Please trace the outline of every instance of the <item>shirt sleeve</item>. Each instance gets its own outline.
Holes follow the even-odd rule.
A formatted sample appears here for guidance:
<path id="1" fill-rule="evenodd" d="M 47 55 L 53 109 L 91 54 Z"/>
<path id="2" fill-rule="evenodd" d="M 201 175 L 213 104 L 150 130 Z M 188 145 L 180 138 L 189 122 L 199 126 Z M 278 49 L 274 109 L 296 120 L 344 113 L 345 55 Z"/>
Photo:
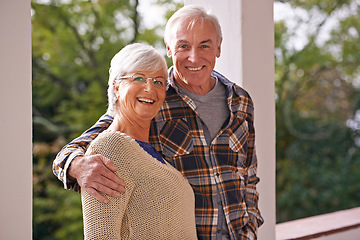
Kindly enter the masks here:
<path id="1" fill-rule="evenodd" d="M 249 222 L 246 226 L 252 230 L 248 232 L 257 234 L 257 228 L 263 224 L 263 219 L 260 212 L 258 205 L 259 194 L 256 187 L 259 181 L 257 174 L 257 160 L 255 144 L 255 131 L 253 123 L 253 113 L 249 115 L 247 120 L 249 124 L 248 125 L 249 130 L 250 134 L 248 141 L 247 164 L 248 162 L 247 171 L 247 175 L 246 194 L 245 199 L 249 216 Z"/>
<path id="2" fill-rule="evenodd" d="M 75 191 L 80 192 L 80 187 L 76 181 L 69 180 L 67 176 L 67 172 L 72 161 L 75 157 L 80 156 L 84 156 L 85 153 L 88 146 L 91 142 L 93 140 L 102 132 L 107 129 L 112 122 L 113 117 L 105 113 L 91 128 L 85 131 L 82 135 L 75 139 L 65 146 L 62 149 L 57 155 L 53 163 L 53 173 L 59 180 L 63 182 L 65 189 L 72 189 Z"/>

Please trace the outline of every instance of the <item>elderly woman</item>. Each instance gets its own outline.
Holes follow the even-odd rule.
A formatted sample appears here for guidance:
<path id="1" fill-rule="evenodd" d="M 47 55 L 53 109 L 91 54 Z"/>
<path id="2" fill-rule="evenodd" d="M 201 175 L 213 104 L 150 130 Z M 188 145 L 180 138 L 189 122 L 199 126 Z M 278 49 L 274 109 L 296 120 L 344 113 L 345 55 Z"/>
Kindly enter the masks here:
<path id="1" fill-rule="evenodd" d="M 82 196 L 85 239 L 196 239 L 196 232 L 194 212 L 194 197 L 192 189 L 183 175 L 165 161 L 157 151 L 148 142 L 151 120 L 155 117 L 163 103 L 167 86 L 167 68 L 165 60 L 153 47 L 138 43 L 129 45 L 124 48 L 114 56 L 111 62 L 108 91 L 109 106 L 108 113 L 114 116 L 114 120 L 108 129 L 99 135 L 91 144 L 87 152 L 88 155 L 100 154 L 112 160 L 119 171 L 116 173 L 126 182 L 126 192 L 119 198 L 108 197 L 110 202 L 105 204 L 98 201 L 84 190 Z"/>

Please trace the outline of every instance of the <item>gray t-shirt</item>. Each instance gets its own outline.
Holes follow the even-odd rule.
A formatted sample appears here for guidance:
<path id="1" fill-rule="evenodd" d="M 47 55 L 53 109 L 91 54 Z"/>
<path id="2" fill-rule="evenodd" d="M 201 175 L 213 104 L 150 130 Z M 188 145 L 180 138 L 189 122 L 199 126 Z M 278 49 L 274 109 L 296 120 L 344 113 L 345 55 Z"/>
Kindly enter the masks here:
<path id="1" fill-rule="evenodd" d="M 227 103 L 226 91 L 226 87 L 222 83 L 216 79 L 216 83 L 214 88 L 211 91 L 204 95 L 199 95 L 179 87 L 179 92 L 184 94 L 190 97 L 195 103 L 198 112 L 203 122 L 203 125 L 207 142 L 210 143 L 221 129 L 225 122 L 228 120 L 230 113 Z"/>

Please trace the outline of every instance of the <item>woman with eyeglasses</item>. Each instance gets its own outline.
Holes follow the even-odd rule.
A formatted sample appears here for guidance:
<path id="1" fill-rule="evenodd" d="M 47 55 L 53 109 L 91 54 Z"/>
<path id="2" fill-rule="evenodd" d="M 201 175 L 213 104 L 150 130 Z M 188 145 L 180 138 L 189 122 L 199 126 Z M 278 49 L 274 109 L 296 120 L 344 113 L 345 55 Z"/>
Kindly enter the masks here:
<path id="1" fill-rule="evenodd" d="M 157 114 L 164 101 L 168 78 L 167 67 L 164 57 L 151 46 L 135 43 L 125 47 L 112 58 L 109 72 L 108 93 L 109 104 L 107 114 L 112 115 L 114 119 L 109 128 L 100 134 L 91 144 L 87 151 L 88 155 L 100 154 L 112 160 L 118 170 L 117 174 L 125 181 L 125 193 L 118 198 L 108 197 L 109 203 L 102 203 L 97 200 L 86 191 L 81 192 L 82 197 L 85 239 L 185 239 L 196 239 L 196 230 L 194 212 L 194 196 L 192 188 L 182 174 L 165 161 L 161 156 L 149 143 L 149 134 L 151 121 Z"/>

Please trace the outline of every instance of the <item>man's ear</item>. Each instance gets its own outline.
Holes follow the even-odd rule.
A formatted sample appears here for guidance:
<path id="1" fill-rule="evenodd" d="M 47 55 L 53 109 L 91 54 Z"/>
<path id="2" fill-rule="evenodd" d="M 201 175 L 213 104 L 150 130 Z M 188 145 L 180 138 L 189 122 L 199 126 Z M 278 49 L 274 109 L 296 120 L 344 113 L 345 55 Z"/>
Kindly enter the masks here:
<path id="1" fill-rule="evenodd" d="M 167 53 L 168 58 L 171 58 L 172 56 L 172 54 L 170 46 L 165 42 Z"/>
<path id="2" fill-rule="evenodd" d="M 218 44 L 216 57 L 219 58 L 221 54 L 221 48 L 222 38 L 221 38 Z"/>

